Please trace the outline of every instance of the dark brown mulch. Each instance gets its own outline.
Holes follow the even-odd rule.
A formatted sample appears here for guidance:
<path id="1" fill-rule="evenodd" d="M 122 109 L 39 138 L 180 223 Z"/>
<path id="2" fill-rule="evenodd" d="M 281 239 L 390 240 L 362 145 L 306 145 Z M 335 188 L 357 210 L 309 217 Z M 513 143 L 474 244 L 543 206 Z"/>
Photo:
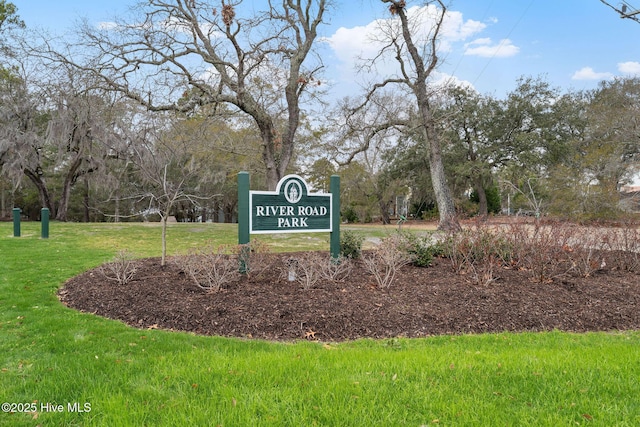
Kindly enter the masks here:
<path id="1" fill-rule="evenodd" d="M 501 270 L 496 281 L 488 285 L 472 285 L 466 276 L 455 274 L 446 260 L 440 259 L 430 268 L 404 267 L 390 288 L 380 290 L 371 275 L 359 263 L 347 281 L 340 283 L 324 282 L 309 290 L 303 290 L 299 284 L 287 281 L 279 268 L 290 255 L 272 255 L 279 258 L 267 272 L 257 277 L 244 278 L 217 292 L 206 292 L 194 285 L 174 262 L 161 269 L 158 259 L 140 260 L 135 278 L 124 286 L 108 280 L 96 270 L 89 271 L 68 281 L 59 292 L 60 299 L 69 307 L 122 321 L 139 328 L 154 328 L 189 331 L 199 334 L 280 340 L 313 339 L 324 341 L 337 341 L 361 338 L 420 337 L 432 335 L 513 331 L 537 331 L 558 330 L 579 332 L 640 329 L 640 275 L 616 270 L 599 271 L 590 277 L 568 277 L 545 283 L 534 282 L 527 271 Z"/>

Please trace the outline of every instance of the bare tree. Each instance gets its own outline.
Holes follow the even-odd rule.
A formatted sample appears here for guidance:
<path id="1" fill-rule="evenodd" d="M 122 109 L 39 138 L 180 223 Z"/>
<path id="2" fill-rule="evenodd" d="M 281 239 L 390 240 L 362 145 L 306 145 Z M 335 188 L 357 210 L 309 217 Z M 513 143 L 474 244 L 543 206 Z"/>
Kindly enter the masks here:
<path id="1" fill-rule="evenodd" d="M 84 87 L 74 88 L 75 83 L 72 78 L 66 85 L 55 86 L 51 95 L 52 109 L 51 117 L 45 136 L 47 144 L 57 147 L 56 162 L 64 167 L 65 172 L 62 178 L 62 188 L 55 211 L 57 220 L 66 221 L 72 189 L 80 179 L 89 175 L 102 168 L 104 164 L 106 140 L 113 138 L 110 116 L 111 103 L 108 98 L 92 92 Z"/>
<path id="2" fill-rule="evenodd" d="M 441 0 L 427 2 L 425 9 L 432 17 L 433 24 L 427 38 L 419 42 L 414 35 L 416 27 L 407 14 L 405 0 L 380 0 L 389 6 L 389 12 L 398 19 L 391 20 L 386 27 L 380 29 L 384 46 L 373 61 L 381 61 L 390 57 L 396 60 L 399 68 L 399 73 L 374 84 L 366 94 L 364 102 L 357 108 L 365 108 L 376 98 L 376 94 L 393 86 L 398 86 L 411 94 L 417 107 L 417 122 L 423 139 L 428 146 L 428 156 L 431 178 L 440 216 L 439 228 L 449 230 L 458 230 L 460 226 L 457 219 L 452 195 L 446 180 L 441 148 L 441 136 L 439 132 L 432 102 L 436 93 L 430 88 L 429 79 L 439 63 L 437 45 L 447 9 Z"/>
<path id="3" fill-rule="evenodd" d="M 304 95 L 313 95 L 320 83 L 316 74 L 323 68 L 319 57 L 312 58 L 312 48 L 329 0 L 293 0 L 269 1 L 267 10 L 244 18 L 253 8 L 239 1 L 221 1 L 218 8 L 214 1 L 185 0 L 149 0 L 138 4 L 132 11 L 130 21 L 119 21 L 98 29 L 85 25 L 82 32 L 81 48 L 86 59 L 81 65 L 79 56 L 50 50 L 48 54 L 61 61 L 74 61 L 76 65 L 98 77 L 110 88 L 121 92 L 153 111 L 169 111 L 192 112 L 206 107 L 209 114 L 215 114 L 222 104 L 251 117 L 261 136 L 262 156 L 269 188 L 273 189 L 292 161 Z"/>
<path id="4" fill-rule="evenodd" d="M 37 143 L 39 136 L 38 127 L 35 122 L 38 114 L 36 97 L 29 91 L 26 82 L 18 73 L 16 69 L 2 69 L 0 71 L 0 172 L 11 186 L 13 194 L 19 186 L 24 175 L 25 163 L 31 163 L 29 157 L 38 153 L 24 148 L 30 147 Z M 43 201 L 43 206 L 47 205 Z"/>
<path id="5" fill-rule="evenodd" d="M 545 202 L 538 192 L 535 184 L 532 185 L 532 181 L 537 179 L 529 177 L 520 185 L 514 184 L 513 182 L 506 180 L 500 181 L 518 194 L 525 198 L 529 207 L 532 209 L 535 218 L 540 218 L 542 214 Z"/>
<path id="6" fill-rule="evenodd" d="M 95 92 L 89 83 L 69 69 L 64 67 L 53 71 L 45 79 L 27 81 L 27 76 L 7 75 L 3 81 L 8 93 L 5 98 L 3 119 L 2 140 L 0 144 L 0 162 L 6 175 L 10 176 L 18 186 L 24 176 L 33 183 L 39 194 L 41 206 L 49 208 L 57 220 L 66 221 L 71 191 L 80 178 L 99 170 L 104 159 L 104 141 L 112 136 L 109 113 L 111 106 L 109 98 L 103 93 Z"/>
<path id="7" fill-rule="evenodd" d="M 396 196 L 406 194 L 407 188 L 401 178 L 390 173 L 390 154 L 398 144 L 400 140 L 407 137 L 401 131 L 409 125 L 409 120 L 404 118 L 408 115 L 401 110 L 407 105 L 399 97 L 385 96 L 368 105 L 366 110 L 362 109 L 349 114 L 344 134 L 338 137 L 340 144 L 330 149 L 340 166 L 344 166 L 358 162 L 367 173 L 350 189 L 360 192 L 364 196 L 377 204 L 381 221 L 385 224 L 390 224 L 390 209 L 395 200 Z"/>
<path id="8" fill-rule="evenodd" d="M 640 23 L 640 10 L 636 9 L 632 6 L 626 1 L 619 3 L 619 8 L 615 6 L 604 0 L 599 0 L 604 4 L 608 6 L 620 14 L 620 17 L 624 19 L 630 19 L 639 23 Z"/>
<path id="9" fill-rule="evenodd" d="M 364 157 L 373 155 L 378 157 L 378 153 L 388 150 L 394 145 L 393 141 L 403 137 L 402 133 L 406 128 L 416 124 L 411 122 L 411 106 L 402 94 L 380 93 L 370 93 L 365 104 L 358 99 L 346 98 L 339 103 L 337 111 L 331 115 L 338 118 L 330 126 L 334 129 L 333 134 L 330 138 L 335 142 L 331 145 L 322 144 L 322 152 L 323 156 L 328 152 L 338 165 L 344 166 L 355 160 L 360 160 Z"/>
<path id="10" fill-rule="evenodd" d="M 194 148 L 193 134 L 183 133 L 176 129 L 180 122 L 167 114 L 141 114 L 136 118 L 137 124 L 127 131 L 126 143 L 120 145 L 120 157 L 126 158 L 134 164 L 139 178 L 139 185 L 129 197 L 148 202 L 144 214 L 155 213 L 159 215 L 162 225 L 162 266 L 166 265 L 167 241 L 167 223 L 177 204 L 185 201 L 196 204 L 199 199 L 215 197 L 213 194 L 205 197 L 199 195 L 197 190 L 210 176 L 206 170 L 211 163 L 207 155 L 201 155 Z"/>

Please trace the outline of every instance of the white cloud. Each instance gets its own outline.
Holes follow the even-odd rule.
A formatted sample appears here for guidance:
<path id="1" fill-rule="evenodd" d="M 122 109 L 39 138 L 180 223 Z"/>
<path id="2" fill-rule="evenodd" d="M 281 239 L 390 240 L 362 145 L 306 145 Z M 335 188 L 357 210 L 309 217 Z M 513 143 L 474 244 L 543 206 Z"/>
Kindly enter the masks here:
<path id="1" fill-rule="evenodd" d="M 378 43 L 374 42 L 372 36 L 378 27 L 378 21 L 374 21 L 366 26 L 358 26 L 351 28 L 340 27 L 331 37 L 324 39 L 330 46 L 333 50 L 338 59 L 344 63 L 351 63 L 357 58 L 370 56 L 378 51 Z"/>
<path id="2" fill-rule="evenodd" d="M 108 30 L 106 31 L 114 30 L 118 28 L 118 24 L 114 22 L 100 22 L 97 24 L 97 28 L 101 30 Z"/>
<path id="3" fill-rule="evenodd" d="M 449 11 L 443 23 L 442 32 L 443 39 L 447 42 L 464 40 L 474 35 L 479 33 L 485 29 L 487 25 L 478 21 L 470 20 L 464 21 L 462 13 L 453 11 Z"/>
<path id="4" fill-rule="evenodd" d="M 511 57 L 519 53 L 520 48 L 516 46 L 508 39 L 503 39 L 497 44 L 493 43 L 490 38 L 480 38 L 466 44 L 464 54 L 471 56 L 476 56 L 488 58 L 493 58 L 497 57 L 500 58 Z"/>
<path id="5" fill-rule="evenodd" d="M 574 80 L 607 80 L 612 78 L 615 76 L 609 72 L 598 72 L 594 71 L 592 67 L 583 67 L 583 68 L 575 72 L 571 78 Z"/>
<path id="6" fill-rule="evenodd" d="M 393 18 L 375 20 L 364 26 L 358 26 L 350 28 L 341 27 L 332 36 L 322 39 L 330 46 L 340 63 L 339 67 L 343 73 L 343 79 L 353 79 L 353 71 L 359 68 L 362 73 L 363 59 L 374 59 L 388 42 L 383 39 L 390 33 L 399 34 L 399 25 L 398 18 Z M 466 40 L 486 29 L 486 24 L 472 20 L 464 20 L 461 12 L 448 11 L 442 24 L 438 48 L 441 53 L 451 51 L 453 42 Z M 427 6 L 414 6 L 407 9 L 407 15 L 412 25 L 414 41 L 418 46 L 428 45 L 436 21 L 441 11 L 434 5 Z M 390 75 L 398 72 L 398 64 L 391 54 L 387 57 L 378 58 L 375 72 L 379 74 Z"/>
<path id="7" fill-rule="evenodd" d="M 625 62 L 621 63 L 618 63 L 618 69 L 621 73 L 629 75 L 640 75 L 640 63 L 638 62 Z"/>
<path id="8" fill-rule="evenodd" d="M 461 79 L 455 76 L 450 75 L 445 73 L 441 73 L 436 71 L 432 76 L 432 82 L 435 86 L 446 87 L 460 87 L 475 90 L 475 89 L 472 83 L 466 80 Z"/>

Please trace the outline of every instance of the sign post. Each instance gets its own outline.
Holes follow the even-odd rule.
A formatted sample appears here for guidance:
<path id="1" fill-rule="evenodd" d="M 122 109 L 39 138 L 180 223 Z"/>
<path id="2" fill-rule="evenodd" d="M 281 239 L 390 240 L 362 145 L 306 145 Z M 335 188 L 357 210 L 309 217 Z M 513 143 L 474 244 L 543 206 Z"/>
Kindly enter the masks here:
<path id="1" fill-rule="evenodd" d="M 336 175 L 332 175 L 330 179 L 330 190 L 332 198 L 332 231 L 330 237 L 330 248 L 331 256 L 334 261 L 339 259 L 340 255 L 340 188 L 340 177 Z"/>
<path id="2" fill-rule="evenodd" d="M 250 179 L 248 172 L 239 172 L 238 177 L 238 242 L 240 246 L 239 267 L 239 273 L 246 274 L 248 270 L 247 262 L 250 250 L 248 244 L 250 243 L 249 220 L 249 193 Z"/>
<path id="3" fill-rule="evenodd" d="M 282 178 L 278 183 L 275 191 L 249 191 L 249 174 L 241 171 L 238 175 L 238 241 L 241 246 L 249 243 L 250 234 L 327 232 L 331 233 L 330 244 L 331 257 L 336 260 L 340 254 L 340 240 L 339 231 L 340 217 L 339 188 L 340 182 L 338 176 L 331 176 L 331 194 L 315 193 L 310 193 L 306 181 L 298 175 L 288 175 Z M 247 267 L 242 260 L 249 254 L 242 254 L 240 264 L 240 271 L 246 273 Z"/>

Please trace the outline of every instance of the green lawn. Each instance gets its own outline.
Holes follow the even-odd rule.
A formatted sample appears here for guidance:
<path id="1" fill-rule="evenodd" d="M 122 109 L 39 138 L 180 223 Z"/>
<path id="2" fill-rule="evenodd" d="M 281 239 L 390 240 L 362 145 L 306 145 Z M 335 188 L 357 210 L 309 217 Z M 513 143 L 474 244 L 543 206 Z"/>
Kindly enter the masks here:
<path id="1" fill-rule="evenodd" d="M 591 425 L 606 426 L 640 426 L 640 332 L 573 334 L 556 332 L 539 334 L 497 334 L 435 337 L 426 339 L 361 340 L 347 343 L 275 343 L 213 337 L 153 330 L 136 330 L 118 322 L 69 310 L 59 303 L 54 293 L 67 278 L 110 259 L 119 249 L 128 249 L 140 257 L 160 255 L 160 227 L 154 224 L 62 224 L 53 222 L 48 240 L 40 239 L 40 223 L 22 223 L 22 237 L 14 239 L 12 223 L 0 223 L 0 402 L 14 403 L 13 408 L 24 412 L 0 414 L 0 425 L 17 426 L 316 426 L 411 426 L 432 425 L 509 426 L 524 425 L 547 426 Z M 169 227 L 168 252 L 179 253 L 204 244 L 235 243 L 236 226 L 220 224 L 176 224 Z M 260 237 L 276 250 L 328 249 L 328 234 Z M 363 228 L 359 231 L 375 237 L 384 236 L 387 230 Z"/>

